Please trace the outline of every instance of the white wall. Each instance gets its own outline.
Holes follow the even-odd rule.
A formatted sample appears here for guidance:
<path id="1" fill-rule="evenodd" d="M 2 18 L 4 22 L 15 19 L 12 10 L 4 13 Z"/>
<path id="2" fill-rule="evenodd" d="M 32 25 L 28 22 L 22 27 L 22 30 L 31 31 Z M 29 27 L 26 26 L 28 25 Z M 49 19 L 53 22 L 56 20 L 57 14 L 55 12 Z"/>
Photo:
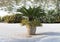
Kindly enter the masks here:
<path id="1" fill-rule="evenodd" d="M 0 23 L 0 36 L 3 37 L 14 37 L 12 36 L 16 35 L 14 36 L 19 35 L 22 33 L 22 34 L 27 32 L 27 29 L 26 31 L 25 26 L 21 26 L 20 24 L 10 24 L 4 23 Z"/>
<path id="2" fill-rule="evenodd" d="M 52 24 L 42 24 L 42 26 L 41 27 L 37 27 L 37 31 L 38 33 L 41 32 L 60 32 L 60 23 L 56 23 Z"/>
<path id="3" fill-rule="evenodd" d="M 26 26 L 22 26 L 19 24 L 10 24 L 4 23 L 0 23 L 0 36 L 8 36 L 8 37 L 12 36 L 13 38 L 14 35 L 18 35 L 22 34 L 27 33 L 27 31 Z M 40 33 L 47 32 L 60 32 L 60 23 L 58 24 L 41 24 L 44 26 L 38 27 L 37 26 L 37 30 L 36 33 Z"/>

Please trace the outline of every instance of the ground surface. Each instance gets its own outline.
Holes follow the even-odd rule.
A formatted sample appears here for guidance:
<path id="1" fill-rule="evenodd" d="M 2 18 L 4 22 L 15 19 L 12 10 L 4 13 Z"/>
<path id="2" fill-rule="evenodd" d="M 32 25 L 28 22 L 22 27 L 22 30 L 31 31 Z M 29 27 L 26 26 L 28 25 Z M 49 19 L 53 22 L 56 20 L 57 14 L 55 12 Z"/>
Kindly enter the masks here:
<path id="1" fill-rule="evenodd" d="M 59 42 L 60 40 L 60 24 L 41 24 L 44 26 L 38 27 L 37 28 L 37 32 L 36 30 L 37 35 L 33 35 L 30 37 L 28 36 L 27 38 L 27 31 L 26 26 L 21 26 L 21 24 L 10 24 L 4 23 L 0 23 L 0 42 L 41 42 L 39 41 L 44 42 L 48 42 L 48 41 L 52 42 L 56 42 L 54 41 Z M 48 38 L 49 38 L 49 39 L 48 40 Z"/>

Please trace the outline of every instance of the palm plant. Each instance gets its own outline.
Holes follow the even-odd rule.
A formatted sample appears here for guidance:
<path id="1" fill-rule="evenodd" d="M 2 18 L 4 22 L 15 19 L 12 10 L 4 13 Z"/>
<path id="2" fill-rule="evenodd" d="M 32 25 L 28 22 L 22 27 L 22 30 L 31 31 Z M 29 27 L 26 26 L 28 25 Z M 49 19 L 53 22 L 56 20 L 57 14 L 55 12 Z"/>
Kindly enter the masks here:
<path id="1" fill-rule="evenodd" d="M 21 23 L 25 25 L 26 25 L 28 32 L 28 34 L 35 34 L 36 30 L 36 26 L 41 26 L 41 22 L 40 22 L 39 18 L 45 15 L 45 11 L 44 13 L 43 8 L 42 10 L 40 6 L 38 7 L 32 7 L 34 8 L 30 7 L 28 9 L 25 7 L 23 7 L 19 9 L 17 9 L 17 12 L 21 12 L 23 17 L 25 18 L 23 18 Z M 26 19 L 26 17 L 27 17 L 27 18 Z"/>

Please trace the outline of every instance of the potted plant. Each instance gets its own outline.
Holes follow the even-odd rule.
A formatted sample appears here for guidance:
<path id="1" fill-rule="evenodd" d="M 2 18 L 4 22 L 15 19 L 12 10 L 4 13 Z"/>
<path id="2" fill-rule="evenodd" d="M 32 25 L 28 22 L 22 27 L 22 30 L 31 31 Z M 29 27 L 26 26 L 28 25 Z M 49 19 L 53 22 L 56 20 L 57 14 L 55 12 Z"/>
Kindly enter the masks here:
<path id="1" fill-rule="evenodd" d="M 28 9 L 25 7 L 23 7 L 19 9 L 17 9 L 17 12 L 21 12 L 22 14 L 22 18 L 23 16 L 22 21 L 21 23 L 24 25 L 26 25 L 28 32 L 29 35 L 34 35 L 36 31 L 36 26 L 41 26 L 41 23 L 39 18 L 46 15 L 45 14 L 45 13 L 43 9 L 42 10 L 40 6 L 38 7 L 32 7 L 34 8 L 30 7 Z"/>

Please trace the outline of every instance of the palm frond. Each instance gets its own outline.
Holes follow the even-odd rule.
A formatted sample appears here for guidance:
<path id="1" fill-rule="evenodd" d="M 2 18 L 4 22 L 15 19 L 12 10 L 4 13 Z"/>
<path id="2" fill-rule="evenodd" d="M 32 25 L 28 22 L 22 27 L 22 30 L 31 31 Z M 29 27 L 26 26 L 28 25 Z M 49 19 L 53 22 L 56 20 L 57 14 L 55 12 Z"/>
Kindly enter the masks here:
<path id="1" fill-rule="evenodd" d="M 37 17 L 38 18 L 45 15 L 45 13 L 41 7 L 40 6 L 38 7 L 32 7 L 34 8 L 30 7 L 28 9 L 25 7 L 23 7 L 17 10 L 17 11 L 22 13 L 24 17 L 25 16 L 30 17 L 31 16 L 35 18 Z"/>

